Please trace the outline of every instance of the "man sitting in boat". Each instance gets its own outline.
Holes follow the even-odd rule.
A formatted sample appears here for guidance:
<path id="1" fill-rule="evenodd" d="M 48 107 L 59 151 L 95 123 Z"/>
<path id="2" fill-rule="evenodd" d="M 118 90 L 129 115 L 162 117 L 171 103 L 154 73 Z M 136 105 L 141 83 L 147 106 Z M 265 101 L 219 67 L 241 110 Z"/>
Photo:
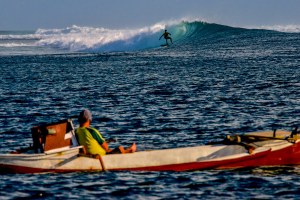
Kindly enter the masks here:
<path id="1" fill-rule="evenodd" d="M 97 129 L 90 127 L 90 125 L 92 121 L 92 116 L 90 111 L 86 109 L 80 113 L 80 114 L 78 118 L 79 124 L 80 122 L 80 127 L 76 129 L 75 134 L 76 132 L 76 137 L 80 145 L 84 146 L 84 150 L 86 154 L 95 155 L 115 154 L 122 153 L 132 153 L 136 151 L 136 145 L 134 142 L 130 147 L 125 149 L 123 146 L 119 146 L 118 148 L 112 149 L 109 148 L 108 144 Z"/>

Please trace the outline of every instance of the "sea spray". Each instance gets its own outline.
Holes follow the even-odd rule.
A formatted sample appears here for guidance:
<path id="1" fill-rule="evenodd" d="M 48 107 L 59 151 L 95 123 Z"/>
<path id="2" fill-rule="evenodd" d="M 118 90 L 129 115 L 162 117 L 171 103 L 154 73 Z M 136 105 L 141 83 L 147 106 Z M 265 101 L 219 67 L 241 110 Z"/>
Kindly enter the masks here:
<path id="1" fill-rule="evenodd" d="M 158 35 L 163 27 L 156 25 L 154 26 L 141 28 L 139 29 L 109 29 L 103 28 L 83 27 L 75 26 L 69 27 L 65 29 L 57 29 L 51 30 L 39 29 L 35 34 L 43 35 L 43 39 L 39 40 L 38 45 L 45 46 L 50 46 L 58 48 L 67 49 L 71 51 L 117 51 L 136 50 L 153 47 L 158 44 Z"/>

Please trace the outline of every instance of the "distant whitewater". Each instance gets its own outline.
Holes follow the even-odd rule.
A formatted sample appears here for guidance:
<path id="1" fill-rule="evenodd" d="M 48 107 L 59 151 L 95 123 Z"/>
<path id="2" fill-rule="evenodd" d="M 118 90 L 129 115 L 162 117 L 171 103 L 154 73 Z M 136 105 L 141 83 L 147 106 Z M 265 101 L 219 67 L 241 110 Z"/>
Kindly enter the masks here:
<path id="1" fill-rule="evenodd" d="M 87 27 L 73 26 L 61 29 L 39 29 L 36 31 L 30 32 L 18 31 L 14 32 L 8 31 L 0 31 L 0 55 L 13 54 L 33 54 L 79 52 L 89 52 L 93 53 L 102 52 L 111 52 L 136 51 L 156 48 L 165 43 L 164 39 L 158 40 L 162 33 L 166 28 L 170 32 L 175 44 L 181 44 L 188 41 L 191 42 L 196 39 L 211 40 L 214 38 L 221 38 L 228 34 L 238 34 L 241 30 L 246 31 L 250 34 L 253 29 L 263 31 L 268 30 L 292 33 L 300 33 L 300 26 L 295 25 L 277 26 L 272 26 L 250 27 L 245 28 L 233 27 L 199 21 L 172 21 L 174 22 L 162 23 L 158 23 L 151 26 L 135 29 L 114 29 Z"/>
<path id="2" fill-rule="evenodd" d="M 56 48 L 67 49 L 74 51 L 97 52 L 126 51 L 133 51 L 152 48 L 158 47 L 165 42 L 163 38 L 160 42 L 158 39 L 166 28 L 172 35 L 173 40 L 179 40 L 189 32 L 189 23 L 183 22 L 180 23 L 166 26 L 162 24 L 158 24 L 148 27 L 137 29 L 110 29 L 102 28 L 82 27 L 74 26 L 63 29 L 52 29 L 48 30 L 42 29 L 37 30 L 36 34 L 41 37 L 37 44 L 41 46 L 51 46 Z"/>

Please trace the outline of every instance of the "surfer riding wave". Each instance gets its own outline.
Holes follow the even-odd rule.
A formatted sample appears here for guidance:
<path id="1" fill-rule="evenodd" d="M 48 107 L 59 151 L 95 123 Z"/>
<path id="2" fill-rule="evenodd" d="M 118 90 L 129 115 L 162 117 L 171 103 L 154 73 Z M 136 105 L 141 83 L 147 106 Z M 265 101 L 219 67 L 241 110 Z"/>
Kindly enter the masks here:
<path id="1" fill-rule="evenodd" d="M 166 41 L 166 45 L 170 45 L 168 43 L 168 38 L 170 40 L 173 45 L 172 38 L 168 35 L 171 35 L 171 33 L 167 32 L 167 30 L 165 30 L 165 32 L 160 36 L 159 40 L 161 40 L 162 37 L 164 37 Z"/>

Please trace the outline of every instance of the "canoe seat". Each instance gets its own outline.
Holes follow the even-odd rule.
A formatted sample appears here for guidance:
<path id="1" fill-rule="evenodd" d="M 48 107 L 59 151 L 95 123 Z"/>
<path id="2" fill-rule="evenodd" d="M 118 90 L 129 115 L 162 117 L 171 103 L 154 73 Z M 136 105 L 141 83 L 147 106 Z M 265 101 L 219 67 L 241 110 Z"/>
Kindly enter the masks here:
<path id="1" fill-rule="evenodd" d="M 33 143 L 33 148 L 35 153 L 41 153 L 56 149 L 77 146 L 78 144 L 75 137 L 74 128 L 72 121 L 73 120 L 67 119 L 69 120 L 64 120 L 54 123 L 37 126 L 32 127 L 31 131 L 32 135 Z"/>

